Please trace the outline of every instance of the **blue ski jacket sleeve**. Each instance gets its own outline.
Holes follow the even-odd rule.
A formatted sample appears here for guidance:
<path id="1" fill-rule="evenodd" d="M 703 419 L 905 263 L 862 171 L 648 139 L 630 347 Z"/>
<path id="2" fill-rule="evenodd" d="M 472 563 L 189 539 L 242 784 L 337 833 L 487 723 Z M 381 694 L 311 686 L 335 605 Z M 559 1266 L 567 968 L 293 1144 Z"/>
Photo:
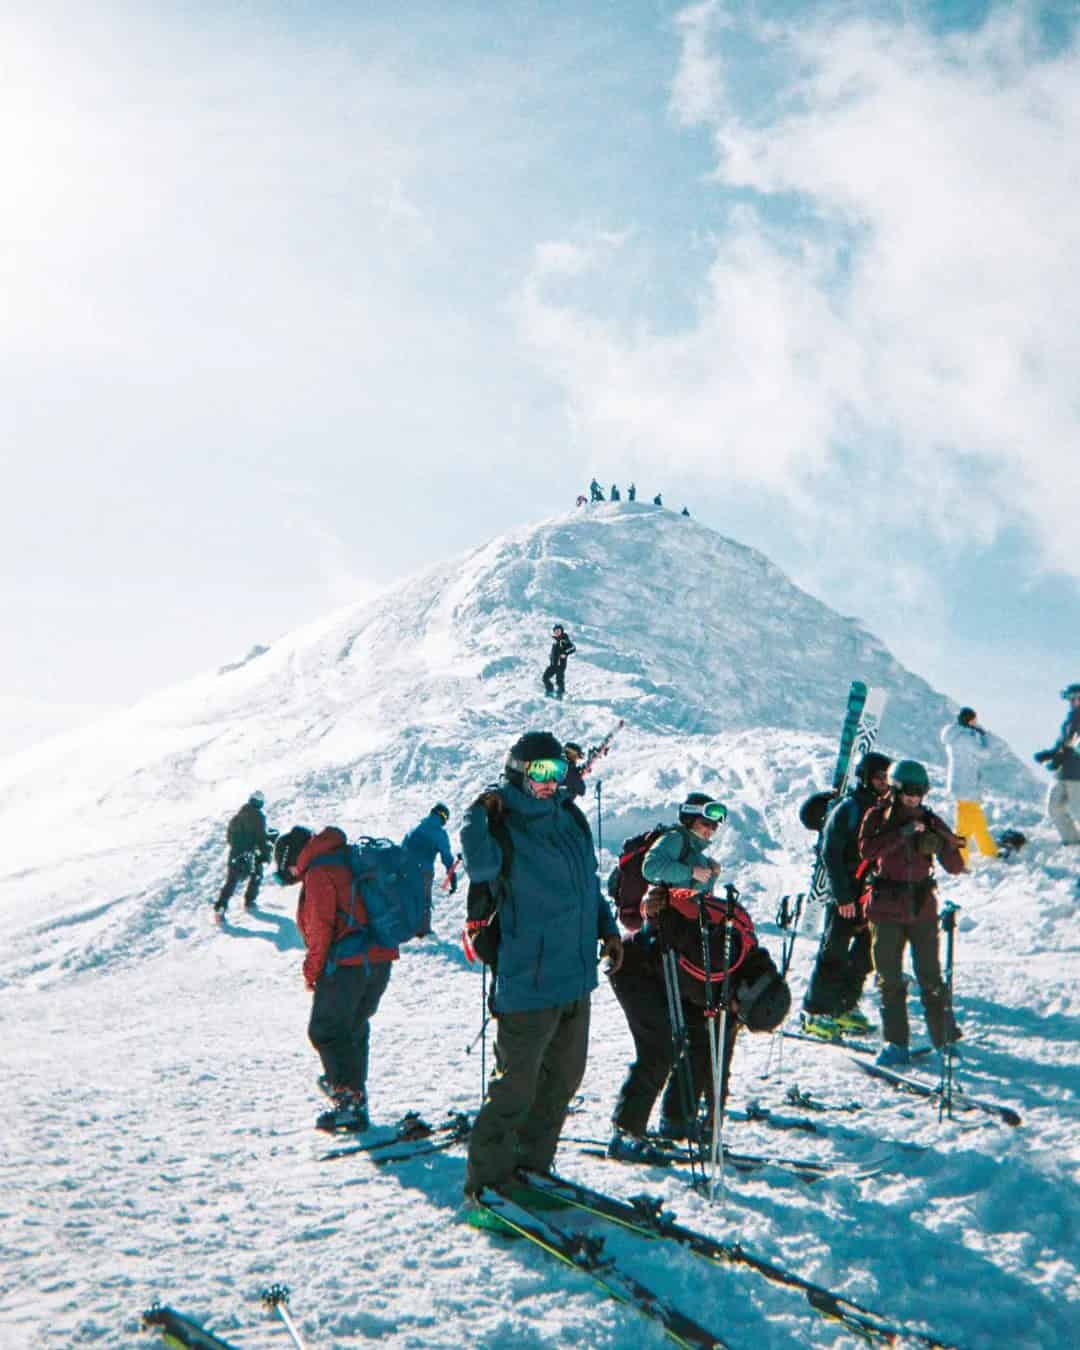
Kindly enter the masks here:
<path id="1" fill-rule="evenodd" d="M 447 870 L 452 866 L 454 859 L 448 834 L 439 816 L 432 812 L 404 836 L 403 844 L 421 863 L 424 868 L 434 871 L 434 860 L 437 854 Z"/>
<path id="2" fill-rule="evenodd" d="M 588 825 L 575 818 L 562 793 L 549 799 L 534 798 L 508 781 L 496 790 L 511 845 L 510 866 L 500 907 L 500 941 L 493 1002 L 497 1012 L 531 1011 L 562 1006 L 590 995 L 596 987 L 599 941 L 619 931 L 598 883 L 596 858 Z M 473 882 L 494 882 L 500 875 L 504 855 L 491 829 L 483 801 L 477 800 L 466 810 L 461 832 L 462 853 L 469 876 Z"/>

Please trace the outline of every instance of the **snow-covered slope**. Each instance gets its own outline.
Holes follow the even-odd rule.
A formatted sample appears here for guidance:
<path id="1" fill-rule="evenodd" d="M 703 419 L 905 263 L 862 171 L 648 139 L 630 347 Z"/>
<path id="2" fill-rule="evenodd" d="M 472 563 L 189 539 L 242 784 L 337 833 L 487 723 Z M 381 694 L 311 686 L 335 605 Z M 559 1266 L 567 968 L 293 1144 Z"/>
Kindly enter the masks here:
<path id="1" fill-rule="evenodd" d="M 602 1302 L 582 1278 L 471 1232 L 459 1223 L 460 1155 L 379 1173 L 363 1161 L 317 1165 L 310 1123 L 317 1108 L 292 892 L 267 887 L 260 910 L 217 933 L 204 920 L 223 875 L 223 823 L 254 786 L 266 791 L 271 824 L 330 824 L 398 836 L 440 797 L 459 815 L 523 728 L 544 726 L 588 744 L 627 719 L 603 768 L 604 846 L 660 818 L 689 788 L 702 785 L 731 803 L 732 817 L 717 850 L 775 950 L 771 921 L 779 895 L 805 885 L 810 839 L 795 818 L 800 798 L 827 778 L 847 684 L 854 675 L 889 689 L 884 748 L 925 759 L 941 785 L 940 729 L 957 707 L 898 664 L 869 632 L 798 590 L 762 556 L 674 513 L 631 504 L 596 507 L 505 536 L 360 606 L 321 618 L 235 668 L 175 687 L 101 723 L 11 757 L 0 770 L 0 1003 L 7 1088 L 1 1100 L 0 1235 L 8 1278 L 0 1287 L 0 1345 L 131 1345 L 138 1311 L 157 1295 L 212 1318 L 221 1333 L 246 1346 L 284 1343 L 257 1308 L 261 1284 L 283 1278 L 311 1345 L 658 1345 L 660 1339 L 632 1313 Z M 873 1179 L 824 1181 L 810 1192 L 777 1174 L 732 1180 L 726 1210 L 714 1211 L 666 1174 L 624 1174 L 566 1151 L 561 1166 L 626 1194 L 649 1185 L 698 1225 L 745 1241 L 900 1318 L 922 1318 L 963 1347 L 1068 1345 L 1076 1327 L 1077 981 L 1073 969 L 1076 861 L 1046 833 L 1029 774 L 999 741 L 991 772 L 991 823 L 1020 825 L 1034 841 L 1018 862 L 982 865 L 947 888 L 962 910 L 957 969 L 958 1006 L 969 1035 L 964 1081 L 1014 1103 L 1026 1118 L 1019 1133 L 964 1116 L 940 1126 L 931 1108 L 868 1085 L 837 1051 L 787 1043 L 781 1078 L 770 1039 L 752 1038 L 738 1050 L 736 1103 L 755 1096 L 777 1106 L 793 1082 L 838 1105 L 857 1097 L 864 1110 L 821 1117 L 829 1130 L 817 1139 L 733 1124 L 734 1146 L 861 1160 L 888 1154 L 888 1170 Z M 406 950 L 376 1023 L 372 1094 L 376 1118 L 476 1104 L 480 977 L 465 967 L 456 943 L 461 906 L 443 898 L 433 939 Z M 782 1290 L 650 1248 L 641 1271 L 737 1346 L 835 1345 L 849 1341 Z M 631 1045 L 609 989 L 595 996 L 593 1051 L 574 1134 L 602 1133 Z M 553 620 L 566 624 L 578 645 L 561 706 L 538 697 Z M 798 998 L 813 952 L 804 941 L 792 967 Z"/>

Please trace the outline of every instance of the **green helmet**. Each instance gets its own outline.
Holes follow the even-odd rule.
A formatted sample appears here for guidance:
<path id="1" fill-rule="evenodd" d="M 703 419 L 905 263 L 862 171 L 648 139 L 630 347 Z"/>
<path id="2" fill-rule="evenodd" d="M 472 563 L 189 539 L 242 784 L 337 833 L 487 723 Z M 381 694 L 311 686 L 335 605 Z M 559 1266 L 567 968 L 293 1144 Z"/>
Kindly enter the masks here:
<path id="1" fill-rule="evenodd" d="M 926 769 L 920 762 L 904 759 L 894 763 L 888 772 L 888 783 L 893 789 L 914 792 L 924 795 L 929 791 L 930 784 Z"/>

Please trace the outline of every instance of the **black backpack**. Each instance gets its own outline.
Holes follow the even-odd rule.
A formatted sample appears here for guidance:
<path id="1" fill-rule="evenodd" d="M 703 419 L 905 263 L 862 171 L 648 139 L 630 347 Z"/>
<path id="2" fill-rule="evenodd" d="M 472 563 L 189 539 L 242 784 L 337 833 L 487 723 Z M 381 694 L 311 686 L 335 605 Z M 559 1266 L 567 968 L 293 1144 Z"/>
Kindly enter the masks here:
<path id="1" fill-rule="evenodd" d="M 616 904 L 620 921 L 628 931 L 635 932 L 642 927 L 641 902 L 650 884 L 643 878 L 642 867 L 646 854 L 657 840 L 676 827 L 659 824 L 650 829 L 624 840 L 619 859 L 607 879 L 607 894 Z M 679 862 L 685 861 L 689 853 L 689 841 L 684 840 Z"/>
<path id="2" fill-rule="evenodd" d="M 499 845 L 502 858 L 498 877 L 490 882 L 469 882 L 466 897 L 466 921 L 462 936 L 462 944 L 467 960 L 471 963 L 478 961 L 491 968 L 493 975 L 497 973 L 500 927 L 499 910 L 509 891 L 508 879 L 512 866 L 514 852 L 512 838 L 501 814 L 495 814 L 487 807 L 489 830 Z M 562 800 L 562 808 L 568 811 L 575 823 L 591 843 L 591 833 L 587 818 L 570 798 Z"/>
<path id="3" fill-rule="evenodd" d="M 835 790 L 817 791 L 804 801 L 799 811 L 799 820 L 808 831 L 819 833 L 823 830 L 826 820 L 832 805 L 837 799 L 837 794 Z"/>

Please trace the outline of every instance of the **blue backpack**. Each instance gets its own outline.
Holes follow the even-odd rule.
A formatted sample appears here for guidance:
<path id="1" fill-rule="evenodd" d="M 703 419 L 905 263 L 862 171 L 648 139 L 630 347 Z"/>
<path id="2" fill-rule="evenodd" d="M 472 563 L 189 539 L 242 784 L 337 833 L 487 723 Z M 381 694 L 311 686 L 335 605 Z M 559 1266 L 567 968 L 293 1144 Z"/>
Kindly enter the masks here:
<path id="1" fill-rule="evenodd" d="M 349 911 L 339 911 L 347 921 L 345 931 L 329 948 L 327 970 L 344 958 L 366 953 L 371 947 L 396 948 L 409 940 L 430 930 L 430 906 L 424 873 L 415 859 L 401 845 L 384 838 L 361 837 L 356 843 L 312 860 L 311 867 L 332 864 L 347 866 L 352 874 Z M 357 912 L 358 897 L 366 911 L 366 920 L 359 919 Z"/>

